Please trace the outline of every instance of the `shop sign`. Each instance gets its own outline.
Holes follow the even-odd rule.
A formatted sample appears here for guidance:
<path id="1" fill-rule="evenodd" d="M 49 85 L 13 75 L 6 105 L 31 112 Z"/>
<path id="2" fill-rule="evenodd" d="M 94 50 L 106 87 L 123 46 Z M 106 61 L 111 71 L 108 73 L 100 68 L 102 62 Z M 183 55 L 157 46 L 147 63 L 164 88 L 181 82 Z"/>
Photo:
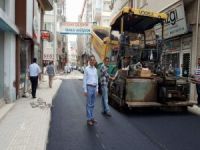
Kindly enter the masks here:
<path id="1" fill-rule="evenodd" d="M 54 58 L 53 54 L 43 54 L 43 60 L 52 60 L 53 62 Z"/>
<path id="2" fill-rule="evenodd" d="M 176 3 L 175 4 L 168 8 L 163 11 L 164 12 L 167 14 L 167 18 L 164 25 L 164 37 L 165 39 L 177 36 L 183 34 L 187 33 L 187 28 L 185 16 L 184 5 L 182 1 L 180 1 Z M 160 35 L 161 35 L 161 26 L 156 26 L 155 29 L 157 34 Z"/>
<path id="3" fill-rule="evenodd" d="M 61 28 L 60 33 L 63 34 L 91 34 L 91 24 L 93 23 L 81 22 L 65 22 L 61 24 Z"/>
<path id="4" fill-rule="evenodd" d="M 54 58 L 54 54 L 53 47 L 52 48 L 51 42 L 49 42 L 45 41 L 44 43 L 43 56 L 43 60 L 52 60 L 53 62 Z"/>
<path id="5" fill-rule="evenodd" d="M 41 31 L 41 38 L 42 40 L 46 40 L 50 42 L 53 40 L 53 34 L 49 31 L 43 30 L 45 31 Z"/>
<path id="6" fill-rule="evenodd" d="M 44 40 L 48 40 L 50 37 L 50 33 L 46 31 L 42 31 L 41 36 L 42 39 Z"/>

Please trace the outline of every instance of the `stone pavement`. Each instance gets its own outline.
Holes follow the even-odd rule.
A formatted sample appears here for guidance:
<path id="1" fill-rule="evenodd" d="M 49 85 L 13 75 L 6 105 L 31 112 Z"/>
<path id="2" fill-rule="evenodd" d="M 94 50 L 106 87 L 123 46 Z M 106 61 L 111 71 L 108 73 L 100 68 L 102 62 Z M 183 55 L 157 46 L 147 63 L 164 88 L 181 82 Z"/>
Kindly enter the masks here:
<path id="1" fill-rule="evenodd" d="M 45 150 L 48 137 L 49 125 L 51 117 L 51 109 L 52 100 L 56 93 L 59 88 L 62 81 L 57 77 L 54 78 L 53 88 L 48 88 L 48 80 L 47 76 L 44 76 L 44 79 L 41 81 L 37 90 L 36 99 L 32 99 L 31 94 L 28 98 L 24 98 L 18 99 L 15 103 L 7 104 L 0 109 L 0 150 Z"/>

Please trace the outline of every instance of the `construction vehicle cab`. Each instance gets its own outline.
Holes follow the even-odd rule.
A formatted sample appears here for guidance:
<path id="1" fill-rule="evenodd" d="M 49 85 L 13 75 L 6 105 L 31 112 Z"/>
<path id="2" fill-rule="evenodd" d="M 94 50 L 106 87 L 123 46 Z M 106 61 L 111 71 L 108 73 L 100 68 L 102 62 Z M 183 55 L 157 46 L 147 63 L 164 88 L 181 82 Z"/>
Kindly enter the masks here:
<path id="1" fill-rule="evenodd" d="M 111 23 L 111 40 L 117 38 L 119 42 L 119 48 L 115 52 L 111 52 L 111 58 L 117 58 L 114 59 L 117 70 L 116 76 L 115 80 L 111 81 L 109 85 L 109 103 L 115 102 L 121 107 L 127 106 L 130 107 L 141 107 L 164 106 L 179 106 L 183 107 L 193 105 L 193 103 L 189 101 L 189 83 L 187 79 L 188 78 L 180 77 L 178 72 L 178 68 L 172 69 L 170 65 L 166 66 L 166 60 L 165 55 L 165 51 L 163 48 L 163 42 L 164 22 L 167 18 L 167 15 L 163 13 L 157 13 L 139 9 L 134 9 L 129 7 L 125 7 L 114 17 Z"/>

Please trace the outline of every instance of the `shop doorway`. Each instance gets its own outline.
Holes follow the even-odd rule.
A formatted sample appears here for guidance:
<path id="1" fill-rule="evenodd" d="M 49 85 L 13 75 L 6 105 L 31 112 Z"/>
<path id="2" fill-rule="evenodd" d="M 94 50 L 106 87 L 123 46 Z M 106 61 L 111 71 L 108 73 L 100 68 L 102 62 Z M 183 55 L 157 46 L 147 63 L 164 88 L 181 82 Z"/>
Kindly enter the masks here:
<path id="1" fill-rule="evenodd" d="M 190 73 L 190 65 L 191 61 L 190 54 L 189 52 L 184 52 L 182 56 L 182 76 L 184 77 L 188 77 Z"/>

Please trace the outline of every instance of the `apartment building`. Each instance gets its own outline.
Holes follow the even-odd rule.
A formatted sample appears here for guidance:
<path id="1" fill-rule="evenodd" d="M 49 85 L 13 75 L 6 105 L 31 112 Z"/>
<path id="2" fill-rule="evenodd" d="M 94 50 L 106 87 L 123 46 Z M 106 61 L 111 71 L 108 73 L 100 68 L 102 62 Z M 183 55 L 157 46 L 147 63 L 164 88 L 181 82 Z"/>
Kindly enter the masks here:
<path id="1" fill-rule="evenodd" d="M 16 93 L 15 97 L 19 97 L 28 95 L 27 94 L 28 90 L 30 90 L 30 82 L 28 78 L 28 67 L 32 62 L 33 57 L 37 57 L 37 61 L 40 65 L 42 68 L 42 58 L 41 35 L 41 31 L 43 23 L 43 19 L 44 11 L 48 11 L 53 9 L 53 8 L 52 4 L 53 0 L 43 0 L 45 1 L 37 0 L 16 0 L 15 7 L 15 16 L 16 20 L 15 21 L 17 26 L 19 30 L 19 33 L 16 38 L 16 82 L 15 80 Z"/>
<path id="2" fill-rule="evenodd" d="M 100 26 L 109 27 L 110 25 L 111 7 L 112 1 L 110 0 L 85 0 L 84 3 L 82 10 L 82 12 L 80 16 L 79 21 L 83 22 L 87 22 L 91 24 L 91 26 L 92 28 L 92 25 L 96 25 Z M 82 59 L 84 61 L 80 61 L 81 63 L 81 65 L 86 64 L 87 58 L 90 55 L 95 55 L 96 59 L 100 59 L 97 57 L 99 57 L 95 50 L 92 48 L 91 43 L 91 35 L 81 35 L 77 37 L 78 45 L 78 60 Z M 81 42 L 82 41 L 84 42 Z"/>

